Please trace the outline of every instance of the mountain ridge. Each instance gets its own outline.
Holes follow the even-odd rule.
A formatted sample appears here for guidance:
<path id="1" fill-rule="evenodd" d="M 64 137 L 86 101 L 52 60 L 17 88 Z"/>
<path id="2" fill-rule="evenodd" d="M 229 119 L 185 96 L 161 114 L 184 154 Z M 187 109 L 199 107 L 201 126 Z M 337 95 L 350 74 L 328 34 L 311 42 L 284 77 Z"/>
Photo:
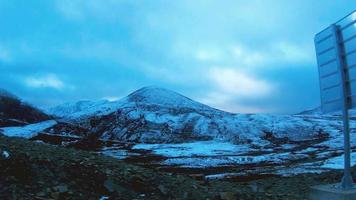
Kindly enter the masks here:
<path id="1" fill-rule="evenodd" d="M 279 137 L 287 137 L 298 140 L 299 137 L 310 138 L 317 133 L 318 126 L 299 117 L 293 117 L 289 115 L 245 114 L 237 114 L 227 112 L 213 108 L 195 101 L 176 92 L 162 88 L 151 86 L 136 90 L 127 96 L 115 102 L 107 102 L 96 107 L 95 106 L 83 111 L 66 116 L 69 121 L 79 124 L 89 130 L 93 130 L 99 138 L 125 141 L 154 143 L 171 142 L 177 142 L 214 139 L 225 140 L 239 143 L 244 142 L 266 143 L 266 141 L 261 139 L 267 132 L 273 132 Z M 302 133 L 292 133 L 288 134 L 288 131 L 302 131 L 306 131 Z"/>
<path id="2" fill-rule="evenodd" d="M 85 102 L 81 101 L 76 104 L 63 104 L 69 106 L 68 115 L 64 114 L 56 120 L 61 122 L 45 131 L 51 134 L 59 134 L 80 136 L 89 134 L 94 136 L 98 139 L 111 140 L 116 140 L 124 142 L 153 143 L 176 143 L 203 140 L 221 140 L 236 143 L 251 143 L 257 146 L 268 145 L 272 142 L 267 139 L 271 133 L 274 138 L 286 138 L 289 140 L 299 141 L 318 137 L 323 128 L 317 120 L 312 121 L 306 117 L 293 115 L 251 114 L 236 114 L 223 111 L 202 104 L 173 91 L 165 89 L 150 86 L 142 88 L 131 93 L 127 96 L 117 101 L 111 101 Z M 88 130 L 84 134 L 79 130 Z M 61 107 L 60 111 L 65 113 Z"/>
<path id="3" fill-rule="evenodd" d="M 27 124 L 48 120 L 53 118 L 39 109 L 23 101 L 15 95 L 11 93 L 4 89 L 0 89 L 0 127 L 11 126 L 19 126 Z"/>

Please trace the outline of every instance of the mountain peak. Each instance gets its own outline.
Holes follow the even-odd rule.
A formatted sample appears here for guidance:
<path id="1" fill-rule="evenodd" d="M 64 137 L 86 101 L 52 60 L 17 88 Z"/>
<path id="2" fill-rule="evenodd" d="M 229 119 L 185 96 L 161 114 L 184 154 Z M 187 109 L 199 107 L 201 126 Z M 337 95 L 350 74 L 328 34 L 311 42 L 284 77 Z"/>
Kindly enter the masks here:
<path id="1" fill-rule="evenodd" d="M 184 96 L 179 94 L 176 92 L 167 89 L 154 86 L 148 86 L 141 88 L 135 91 L 128 95 L 129 96 L 133 97 L 135 96 L 148 97 L 154 95 L 152 94 L 157 95 L 163 96 L 172 95 L 178 95 L 185 98 Z"/>
<path id="2" fill-rule="evenodd" d="M 147 104 L 151 104 L 163 106 L 168 107 L 182 107 L 195 108 L 204 109 L 211 108 L 207 106 L 197 102 L 174 91 L 163 88 L 152 86 L 148 86 L 137 90 L 129 95 L 127 97 L 130 102 Z"/>

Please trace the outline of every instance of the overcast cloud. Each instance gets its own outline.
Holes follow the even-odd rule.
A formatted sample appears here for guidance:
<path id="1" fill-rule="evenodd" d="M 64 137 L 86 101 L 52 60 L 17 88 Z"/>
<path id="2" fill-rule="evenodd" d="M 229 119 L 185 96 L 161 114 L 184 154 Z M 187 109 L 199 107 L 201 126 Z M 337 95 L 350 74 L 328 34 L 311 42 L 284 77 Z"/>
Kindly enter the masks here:
<path id="1" fill-rule="evenodd" d="M 354 0 L 304 0 L 296 1 L 274 0 L 262 1 L 214 0 L 141 1 L 97 0 L 59 0 L 55 1 L 35 0 L 31 1 L 1 0 L 0 5 L 0 86 L 38 106 L 50 106 L 69 101 L 84 99 L 118 99 L 141 87 L 153 85 L 173 90 L 214 107 L 233 112 L 295 113 L 319 105 L 319 89 L 313 42 L 314 35 L 327 26 L 352 11 L 355 7 Z"/>

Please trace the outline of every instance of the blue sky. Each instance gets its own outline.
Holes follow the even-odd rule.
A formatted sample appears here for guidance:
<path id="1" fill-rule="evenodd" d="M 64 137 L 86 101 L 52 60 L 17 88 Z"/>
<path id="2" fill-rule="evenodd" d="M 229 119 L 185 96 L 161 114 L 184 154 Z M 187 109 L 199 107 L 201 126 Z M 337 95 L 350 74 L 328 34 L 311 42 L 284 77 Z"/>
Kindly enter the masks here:
<path id="1" fill-rule="evenodd" d="M 40 0 L 27 1 L 21 0 L 0 0 L 0 87 L 8 90 L 37 106 L 46 107 L 69 101 L 84 99 L 118 99 L 141 87 L 152 85 L 173 90 L 214 107 L 233 112 L 254 113 L 293 113 L 319 105 L 319 88 L 313 41 L 314 35 L 327 26 L 355 9 L 356 3 L 352 0 L 305 0 L 295 1 L 275 0 L 261 1 L 217 0 L 135 1 L 105 0 L 57 0 L 52 1 Z"/>

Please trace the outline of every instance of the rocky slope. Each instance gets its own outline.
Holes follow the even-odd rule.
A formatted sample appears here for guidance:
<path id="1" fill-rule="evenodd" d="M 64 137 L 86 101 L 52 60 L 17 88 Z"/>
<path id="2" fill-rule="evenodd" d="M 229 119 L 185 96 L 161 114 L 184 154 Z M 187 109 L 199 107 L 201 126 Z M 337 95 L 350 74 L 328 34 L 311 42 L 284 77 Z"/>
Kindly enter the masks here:
<path id="1" fill-rule="evenodd" d="M 192 141 L 211 140 L 227 141 L 237 144 L 249 144 L 255 147 L 262 147 L 272 145 L 276 142 L 301 141 L 317 139 L 321 137 L 325 138 L 332 133 L 332 135 L 340 130 L 339 116 L 329 115 L 322 116 L 318 114 L 281 115 L 261 114 L 235 114 L 215 109 L 190 99 L 173 91 L 154 87 L 145 87 L 134 92 L 119 101 L 99 101 L 95 102 L 85 101 L 61 105 L 47 110 L 49 114 L 37 120 L 47 119 L 51 115 L 58 116 L 52 126 L 39 130 L 38 132 L 56 135 L 75 137 L 89 137 L 93 140 L 114 140 L 122 142 L 153 143 L 179 143 Z M 10 128 L 2 129 L 5 135 L 13 136 L 22 131 L 20 126 L 18 129 Z M 1 108 L 9 114 L 6 110 L 18 109 L 23 108 L 9 104 Z M 41 128 L 40 124 L 35 126 L 23 127 L 25 131 L 30 129 L 32 134 L 36 137 L 34 127 Z M 21 110 L 16 113 L 28 113 Z M 351 127 L 355 126 L 351 120 Z M 9 116 L 4 119 L 13 119 Z"/>
<path id="2" fill-rule="evenodd" d="M 43 144 L 39 144 L 21 139 L 17 139 L 0 136 L 0 199 L 101 199 L 184 199 L 185 196 L 195 199 L 204 199 L 212 195 L 206 194 L 200 183 L 187 177 L 177 176 L 171 176 L 140 167 L 128 164 L 109 157 L 101 156 L 91 153 Z"/>
<path id="3" fill-rule="evenodd" d="M 14 95 L 0 88 L 0 127 L 13 126 L 19 126 L 38 122 L 51 119 L 51 117 L 40 110 L 34 107 L 27 103 L 22 101 Z"/>
<path id="4" fill-rule="evenodd" d="M 209 140 L 214 139 L 230 141 L 236 143 L 246 143 L 246 142 L 259 144 L 267 142 L 260 139 L 271 133 L 276 137 L 282 138 L 286 137 L 291 140 L 298 140 L 311 139 L 318 136 L 320 132 L 320 126 L 302 116 L 278 115 L 262 115 L 234 114 L 215 109 L 200 103 L 194 101 L 184 96 L 172 91 L 160 88 L 150 87 L 145 87 L 134 92 L 121 100 L 114 102 L 86 102 L 84 106 L 80 106 L 84 103 L 62 105 L 49 110 L 51 114 L 62 116 L 64 120 L 77 124 L 92 131 L 101 139 L 111 139 L 123 141 L 140 142 L 151 143 L 184 142 L 196 140 Z"/>
<path id="5" fill-rule="evenodd" d="M 222 200 L 245 199 L 269 199 L 273 200 L 282 199 L 308 199 L 310 187 L 314 185 L 338 182 L 342 176 L 342 170 L 336 170 L 320 174 L 305 174 L 292 177 L 267 177 L 256 179 L 233 179 L 229 181 L 216 180 L 202 181 L 193 179 L 186 176 L 173 173 L 165 173 L 152 169 L 135 166 L 116 159 L 78 150 L 37 143 L 18 138 L 11 138 L 0 136 L 0 199 L 86 199 L 160 199 L 207 199 Z M 352 175 L 356 176 L 356 170 L 352 167 Z"/>

